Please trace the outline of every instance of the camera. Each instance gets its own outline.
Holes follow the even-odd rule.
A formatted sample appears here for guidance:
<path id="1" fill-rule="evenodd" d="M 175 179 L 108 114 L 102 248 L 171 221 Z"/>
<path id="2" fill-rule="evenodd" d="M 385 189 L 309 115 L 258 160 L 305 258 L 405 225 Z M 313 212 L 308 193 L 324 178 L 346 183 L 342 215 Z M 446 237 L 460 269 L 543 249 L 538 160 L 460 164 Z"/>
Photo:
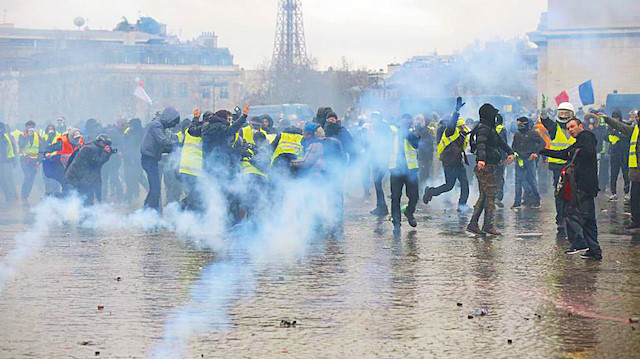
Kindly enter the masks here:
<path id="1" fill-rule="evenodd" d="M 114 148 L 111 148 L 110 151 L 111 154 L 116 154 L 118 153 L 118 149 Z"/>

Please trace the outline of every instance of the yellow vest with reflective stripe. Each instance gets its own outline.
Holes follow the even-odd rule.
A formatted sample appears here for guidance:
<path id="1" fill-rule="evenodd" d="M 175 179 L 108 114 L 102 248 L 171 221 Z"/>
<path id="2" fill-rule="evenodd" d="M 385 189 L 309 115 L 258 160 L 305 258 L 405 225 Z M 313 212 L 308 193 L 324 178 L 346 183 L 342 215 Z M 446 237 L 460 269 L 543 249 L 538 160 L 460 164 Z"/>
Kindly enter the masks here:
<path id="1" fill-rule="evenodd" d="M 20 136 L 23 132 L 17 129 L 11 132 L 11 136 L 13 137 L 16 144 L 18 144 L 19 138 Z"/>
<path id="2" fill-rule="evenodd" d="M 267 178 L 267 177 L 264 173 L 254 166 L 252 165 L 248 159 L 243 159 L 240 163 L 244 174 L 253 174 L 261 176 Z"/>
<path id="3" fill-rule="evenodd" d="M 557 126 L 555 138 L 551 140 L 550 147 L 551 150 L 563 150 L 567 148 L 577 141 L 570 135 L 567 137 L 564 132 L 558 124 Z M 548 157 L 548 163 L 564 164 L 568 162 L 566 160 Z"/>
<path id="4" fill-rule="evenodd" d="M 242 134 L 242 138 L 247 142 L 251 144 L 255 144 L 254 138 L 253 135 L 253 131 L 252 126 L 246 126 L 241 129 Z M 266 138 L 267 136 L 267 132 L 260 128 L 260 132 L 264 134 Z M 240 134 L 236 132 L 236 140 L 234 141 L 237 141 Z"/>
<path id="5" fill-rule="evenodd" d="M 29 143 L 28 141 L 25 149 L 21 151 L 21 155 L 37 155 L 39 151 L 39 140 L 40 136 L 36 133 L 34 132 L 33 142 Z"/>
<path id="6" fill-rule="evenodd" d="M 445 132 L 443 132 L 442 136 L 439 143 L 437 147 L 437 157 L 439 160 L 442 153 L 449 145 L 460 137 L 460 131 L 458 127 L 456 127 L 453 135 L 447 137 Z"/>
<path id="7" fill-rule="evenodd" d="M 631 138 L 630 145 L 629 156 L 628 165 L 629 163 L 629 168 L 638 168 L 637 145 L 639 135 L 640 131 L 638 125 L 635 125 L 634 128 Z"/>
<path id="8" fill-rule="evenodd" d="M 10 159 L 15 157 L 15 153 L 13 148 L 13 144 L 10 136 L 8 135 L 10 134 L 5 133 L 4 136 L 6 143 L 7 150 L 6 151 L 7 155 L 7 159 Z"/>
<path id="9" fill-rule="evenodd" d="M 411 170 L 418 168 L 418 153 L 417 149 L 413 148 L 408 140 L 404 138 L 404 147 L 405 157 L 407 168 Z M 399 137 L 398 130 L 395 126 L 389 126 L 394 133 L 393 149 L 391 152 L 391 156 L 389 164 L 389 169 L 395 169 L 397 166 L 397 159 L 398 155 L 397 151 L 398 147 L 398 141 Z"/>
<path id="10" fill-rule="evenodd" d="M 283 132 L 281 136 L 277 146 L 271 158 L 272 166 L 277 157 L 283 154 L 293 154 L 296 158 L 302 155 L 303 151 L 303 147 L 301 143 L 303 135 L 299 134 L 295 134 Z"/>
<path id="11" fill-rule="evenodd" d="M 203 157 L 202 142 L 200 137 L 191 136 L 186 130 L 184 134 L 185 137 L 181 153 L 180 160 L 179 173 L 189 174 L 195 176 L 201 176 L 203 167 Z"/>
<path id="12" fill-rule="evenodd" d="M 608 136 L 609 142 L 613 145 L 615 145 L 620 139 L 620 137 L 612 134 L 609 134 Z"/>

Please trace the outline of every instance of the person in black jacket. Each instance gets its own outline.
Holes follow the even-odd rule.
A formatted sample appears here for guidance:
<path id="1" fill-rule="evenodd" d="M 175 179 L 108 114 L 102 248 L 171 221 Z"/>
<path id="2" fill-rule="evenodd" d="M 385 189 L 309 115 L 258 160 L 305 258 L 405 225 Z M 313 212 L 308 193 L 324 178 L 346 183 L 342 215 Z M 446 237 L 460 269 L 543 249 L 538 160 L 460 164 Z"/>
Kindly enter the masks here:
<path id="1" fill-rule="evenodd" d="M 496 177 L 497 171 L 497 167 L 501 160 L 500 149 L 504 150 L 508 154 L 507 163 L 513 162 L 513 151 L 497 132 L 495 127 L 498 110 L 488 103 L 481 106 L 479 110 L 480 120 L 472 132 L 472 144 L 475 138 L 475 144 L 472 149 L 476 155 L 476 167 L 474 171 L 478 182 L 480 195 L 474 207 L 474 211 L 471 220 L 467 227 L 467 231 L 475 234 L 484 235 L 484 232 L 495 235 L 501 234 L 493 227 L 492 220 L 495 207 L 496 189 L 498 181 Z M 478 225 L 479 219 L 484 211 L 484 224 L 481 231 Z"/>
<path id="2" fill-rule="evenodd" d="M 128 125 L 125 129 L 123 136 L 123 145 L 122 149 L 123 159 L 123 165 L 126 188 L 124 199 L 127 203 L 133 202 L 138 203 L 140 191 L 140 183 L 144 188 L 148 190 L 148 183 L 144 177 L 140 159 L 140 149 L 142 140 L 143 132 L 141 121 L 138 117 L 129 120 Z"/>
<path id="3" fill-rule="evenodd" d="M 469 183 L 464 164 L 468 165 L 465 153 L 466 139 L 469 131 L 465 125 L 464 120 L 459 120 L 459 110 L 464 104 L 461 97 L 458 96 L 455 110 L 448 121 L 445 121 L 444 125 L 437 149 L 438 158 L 441 160 L 445 176 L 445 183 L 437 187 L 426 187 L 423 196 L 423 202 L 426 204 L 434 197 L 450 191 L 454 188 L 456 181 L 460 182 L 460 195 L 458 205 L 458 212 L 468 211 L 467 201 L 469 196 Z"/>
<path id="4" fill-rule="evenodd" d="M 102 202 L 102 178 L 101 173 L 102 167 L 116 151 L 111 148 L 111 139 L 107 136 L 103 134 L 97 136 L 95 140 L 81 147 L 67 168 L 65 174 L 67 183 L 83 197 L 85 205 L 89 205 L 93 204 L 94 198 L 99 202 Z"/>
<path id="5" fill-rule="evenodd" d="M 515 180 L 515 199 L 512 208 L 519 208 L 522 203 L 522 191 L 524 187 L 525 197 L 524 205 L 536 208 L 540 208 L 540 197 L 536 175 L 536 161 L 538 157 L 538 152 L 545 147 L 545 143 L 541 136 L 532 128 L 531 123 L 527 117 L 521 117 L 517 119 L 518 129 L 514 135 L 511 148 L 517 153 Z"/>
<path id="6" fill-rule="evenodd" d="M 556 150 L 542 149 L 540 153 L 550 157 L 573 161 L 575 168 L 575 182 L 577 199 L 574 205 L 570 200 L 566 202 L 564 208 L 564 223 L 568 239 L 572 247 L 565 253 L 570 254 L 582 253 L 581 258 L 602 260 L 602 251 L 597 238 L 597 224 L 594 200 L 599 191 L 597 165 L 597 143 L 595 135 L 589 131 L 583 129 L 583 124 L 574 116 L 566 125 L 571 135 L 577 141 L 565 150 Z"/>

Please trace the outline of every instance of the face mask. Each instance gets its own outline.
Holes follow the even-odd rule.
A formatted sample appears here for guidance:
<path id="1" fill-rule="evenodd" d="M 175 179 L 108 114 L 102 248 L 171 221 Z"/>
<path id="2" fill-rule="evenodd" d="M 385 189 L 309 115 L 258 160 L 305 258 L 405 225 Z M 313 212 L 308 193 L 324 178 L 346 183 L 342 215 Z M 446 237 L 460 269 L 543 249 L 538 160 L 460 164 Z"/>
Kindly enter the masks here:
<path id="1" fill-rule="evenodd" d="M 325 135 L 328 136 L 332 136 L 337 135 L 340 129 L 340 125 L 336 123 L 330 123 L 328 122 L 325 126 Z"/>
<path id="2" fill-rule="evenodd" d="M 527 125 L 522 123 L 519 123 L 517 126 L 518 130 L 521 131 L 526 131 L 527 129 Z"/>

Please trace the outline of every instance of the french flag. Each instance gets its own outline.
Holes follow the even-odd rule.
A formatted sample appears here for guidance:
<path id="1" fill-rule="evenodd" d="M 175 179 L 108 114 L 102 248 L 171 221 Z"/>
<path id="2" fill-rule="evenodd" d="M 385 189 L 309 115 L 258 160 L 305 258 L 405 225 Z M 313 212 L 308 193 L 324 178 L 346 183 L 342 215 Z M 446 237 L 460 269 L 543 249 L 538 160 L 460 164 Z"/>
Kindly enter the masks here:
<path id="1" fill-rule="evenodd" d="M 554 97 L 557 105 L 564 102 L 569 102 L 577 107 L 581 107 L 595 103 L 594 98 L 594 93 L 591 79 L 579 85 L 569 90 L 562 91 L 558 96 Z"/>

